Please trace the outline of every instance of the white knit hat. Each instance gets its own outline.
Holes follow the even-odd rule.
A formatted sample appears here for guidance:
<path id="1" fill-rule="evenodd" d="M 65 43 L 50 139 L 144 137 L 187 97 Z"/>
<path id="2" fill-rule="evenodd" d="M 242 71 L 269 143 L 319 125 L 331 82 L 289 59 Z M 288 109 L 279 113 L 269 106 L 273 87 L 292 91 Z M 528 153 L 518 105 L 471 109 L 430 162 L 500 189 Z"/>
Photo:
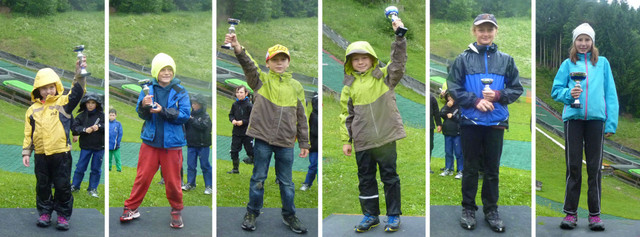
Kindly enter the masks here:
<path id="1" fill-rule="evenodd" d="M 584 34 L 585 34 L 591 37 L 591 39 L 595 44 L 595 32 L 591 26 L 587 23 L 584 23 L 580 25 L 573 30 L 573 43 L 579 35 Z"/>

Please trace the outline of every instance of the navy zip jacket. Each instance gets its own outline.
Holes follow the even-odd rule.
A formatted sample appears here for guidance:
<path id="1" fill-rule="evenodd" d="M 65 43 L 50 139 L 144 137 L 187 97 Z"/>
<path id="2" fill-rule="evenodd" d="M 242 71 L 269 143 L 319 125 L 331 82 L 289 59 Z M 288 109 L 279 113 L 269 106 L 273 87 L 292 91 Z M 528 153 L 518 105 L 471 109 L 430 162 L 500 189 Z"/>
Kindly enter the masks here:
<path id="1" fill-rule="evenodd" d="M 493 44 L 488 46 L 478 46 L 477 43 L 471 43 L 469 48 L 457 57 L 452 66 L 447 79 L 448 89 L 455 100 L 461 107 L 461 115 L 460 126 L 468 125 L 499 126 L 508 128 L 508 120 L 509 114 L 507 105 L 516 101 L 523 92 L 523 88 L 519 80 L 519 74 L 513 58 L 507 54 L 499 51 L 497 45 Z M 476 104 L 483 98 L 482 91 L 484 86 L 480 80 L 484 78 L 489 78 L 494 80 L 490 87 L 496 93 L 493 111 L 482 112 L 476 108 Z"/>

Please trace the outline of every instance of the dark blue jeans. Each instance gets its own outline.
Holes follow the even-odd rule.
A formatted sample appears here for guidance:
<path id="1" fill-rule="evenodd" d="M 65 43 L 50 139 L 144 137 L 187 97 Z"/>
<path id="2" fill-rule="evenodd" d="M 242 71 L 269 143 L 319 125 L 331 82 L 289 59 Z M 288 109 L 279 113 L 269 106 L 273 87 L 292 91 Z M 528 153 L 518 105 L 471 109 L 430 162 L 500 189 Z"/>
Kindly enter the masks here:
<path id="1" fill-rule="evenodd" d="M 453 170 L 453 165 L 454 153 L 456 158 L 457 170 L 455 171 L 459 172 L 463 170 L 463 160 L 462 149 L 460 141 L 460 136 L 445 136 L 445 168 L 448 170 Z"/>
<path id="2" fill-rule="evenodd" d="M 76 167 L 73 178 L 72 186 L 79 188 L 84 177 L 84 174 L 90 161 L 91 161 L 91 169 L 88 189 L 86 190 L 97 189 L 99 184 L 102 171 L 102 165 L 104 153 L 104 149 L 102 150 L 94 150 L 82 149 Z"/>
<path id="3" fill-rule="evenodd" d="M 309 185 L 310 186 L 311 186 L 316 177 L 317 173 L 317 168 L 318 152 L 310 152 L 309 155 L 309 159 L 310 165 L 308 166 L 308 170 L 305 181 L 304 183 Z"/>
<path id="4" fill-rule="evenodd" d="M 255 139 L 254 148 L 254 164 L 253 173 L 250 181 L 249 200 L 247 207 L 247 211 L 252 213 L 258 216 L 263 205 L 264 187 L 268 172 L 272 154 L 275 154 L 275 166 L 276 178 L 279 182 L 280 193 L 282 206 L 282 216 L 289 216 L 295 214 L 295 206 L 294 202 L 295 188 L 292 179 L 292 168 L 294 156 L 292 148 L 273 146 L 259 139 Z"/>
<path id="5" fill-rule="evenodd" d="M 197 164 L 198 159 L 200 160 L 200 164 L 203 175 L 205 187 L 212 187 L 212 168 L 209 159 L 210 147 L 188 147 L 188 156 L 187 161 L 188 169 L 187 178 L 187 182 L 195 187 L 196 186 Z"/>

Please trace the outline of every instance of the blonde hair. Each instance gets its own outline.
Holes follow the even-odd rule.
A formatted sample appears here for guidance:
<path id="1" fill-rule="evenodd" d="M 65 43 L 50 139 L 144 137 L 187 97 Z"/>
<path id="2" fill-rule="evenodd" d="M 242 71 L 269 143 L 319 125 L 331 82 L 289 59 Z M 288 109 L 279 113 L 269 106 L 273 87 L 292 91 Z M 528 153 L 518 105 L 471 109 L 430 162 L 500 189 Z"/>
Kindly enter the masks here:
<path id="1" fill-rule="evenodd" d="M 593 43 L 592 46 L 590 50 L 591 54 L 590 60 L 593 66 L 596 66 L 598 59 L 599 55 L 599 51 L 595 45 Z M 571 46 L 569 52 L 569 57 L 572 63 L 576 64 L 578 58 L 577 54 L 578 52 L 575 46 L 575 41 L 574 41 Z"/>

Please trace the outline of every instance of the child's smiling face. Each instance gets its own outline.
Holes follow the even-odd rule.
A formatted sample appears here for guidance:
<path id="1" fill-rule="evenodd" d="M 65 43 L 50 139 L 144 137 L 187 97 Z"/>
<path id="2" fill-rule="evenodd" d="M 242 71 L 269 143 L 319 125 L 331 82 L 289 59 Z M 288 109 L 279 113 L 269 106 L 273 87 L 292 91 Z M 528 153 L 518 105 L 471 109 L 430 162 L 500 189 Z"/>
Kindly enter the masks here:
<path id="1" fill-rule="evenodd" d="M 372 61 L 373 61 L 369 55 L 370 54 L 362 54 L 356 53 L 351 55 L 351 63 L 354 70 L 361 73 L 365 72 L 371 68 L 372 66 Z"/>
<path id="2" fill-rule="evenodd" d="M 57 92 L 56 86 L 55 83 L 52 83 L 38 88 L 38 90 L 42 98 L 42 100 L 46 100 L 46 99 L 48 95 L 55 96 Z"/>
<path id="3" fill-rule="evenodd" d="M 244 87 L 240 87 L 236 90 L 235 94 L 237 98 L 237 99 L 241 101 L 245 99 L 247 95 L 247 92 Z"/>
<path id="4" fill-rule="evenodd" d="M 274 56 L 267 61 L 267 67 L 271 70 L 277 73 L 284 73 L 289 66 L 289 59 L 286 54 L 282 53 L 281 53 Z"/>
<path id="5" fill-rule="evenodd" d="M 476 42 L 480 45 L 491 45 L 493 42 L 497 33 L 497 28 L 491 23 L 487 22 L 474 27 L 473 33 L 476 38 Z"/>
<path id="6" fill-rule="evenodd" d="M 174 73 L 172 68 L 173 67 L 167 66 L 163 68 L 162 68 L 158 74 L 157 79 L 159 84 L 164 87 L 165 86 L 169 85 L 174 76 Z"/>
<path id="7" fill-rule="evenodd" d="M 591 37 L 585 34 L 580 34 L 576 39 L 574 43 L 575 43 L 575 48 L 577 49 L 578 53 L 583 53 L 583 54 L 588 52 L 591 51 L 593 43 Z"/>

